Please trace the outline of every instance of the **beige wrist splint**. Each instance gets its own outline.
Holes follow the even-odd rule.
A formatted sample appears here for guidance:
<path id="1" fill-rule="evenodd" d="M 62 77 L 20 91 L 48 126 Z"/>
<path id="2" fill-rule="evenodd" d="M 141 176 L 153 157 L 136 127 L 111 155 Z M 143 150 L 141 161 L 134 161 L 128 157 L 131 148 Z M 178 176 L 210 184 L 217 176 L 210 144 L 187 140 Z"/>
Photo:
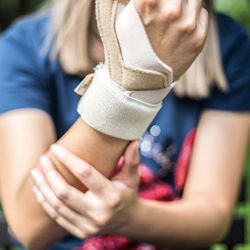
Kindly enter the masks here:
<path id="1" fill-rule="evenodd" d="M 166 74 L 153 70 L 145 69 L 130 65 L 124 63 L 115 30 L 115 23 L 118 4 L 118 0 L 96 0 L 96 13 L 98 28 L 103 42 L 105 57 L 105 65 L 100 65 L 95 69 L 95 73 L 87 76 L 76 89 L 77 94 L 83 95 L 78 105 L 78 112 L 81 116 L 83 120 L 95 129 L 105 134 L 115 137 L 127 140 L 131 140 L 139 138 L 145 131 L 161 108 L 161 101 L 168 93 L 172 87 L 172 78 L 171 74 Z M 159 100 L 155 103 L 151 100 Z"/>

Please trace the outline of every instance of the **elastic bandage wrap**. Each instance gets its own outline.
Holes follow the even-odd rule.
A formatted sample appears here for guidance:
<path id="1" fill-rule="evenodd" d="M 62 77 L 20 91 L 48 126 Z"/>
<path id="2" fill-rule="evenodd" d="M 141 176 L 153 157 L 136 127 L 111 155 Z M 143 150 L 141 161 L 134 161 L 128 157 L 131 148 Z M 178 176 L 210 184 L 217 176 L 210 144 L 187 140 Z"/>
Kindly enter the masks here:
<path id="1" fill-rule="evenodd" d="M 145 131 L 161 108 L 161 103 L 174 85 L 172 82 L 172 69 L 159 60 L 154 52 L 147 37 L 146 32 L 132 0 L 128 5 L 118 4 L 118 0 L 96 0 L 96 12 L 98 28 L 103 42 L 105 55 L 105 65 L 100 64 L 95 70 L 94 74 L 88 75 L 79 85 L 75 90 L 78 94 L 83 95 L 78 105 L 77 111 L 85 122 L 98 131 L 108 135 L 126 140 L 131 140 L 138 139 Z M 136 38 L 139 34 L 142 41 L 143 47 L 137 55 L 135 53 L 140 45 L 136 44 Z M 131 40 L 129 35 L 126 40 L 124 34 L 131 29 L 133 38 Z M 129 17 L 130 21 L 125 24 Z"/>

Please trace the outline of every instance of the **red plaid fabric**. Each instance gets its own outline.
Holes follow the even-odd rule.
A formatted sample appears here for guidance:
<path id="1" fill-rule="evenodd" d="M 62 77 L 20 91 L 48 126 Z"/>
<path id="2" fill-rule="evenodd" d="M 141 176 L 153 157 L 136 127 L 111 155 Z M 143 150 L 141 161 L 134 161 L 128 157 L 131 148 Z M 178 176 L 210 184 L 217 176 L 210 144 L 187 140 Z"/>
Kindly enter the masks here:
<path id="1" fill-rule="evenodd" d="M 184 186 L 188 171 L 189 164 L 191 156 L 196 129 L 192 129 L 187 136 L 184 141 L 176 166 L 174 178 L 175 184 L 175 193 L 171 186 L 165 182 L 156 178 L 154 174 L 149 167 L 143 164 L 140 164 L 139 169 L 140 178 L 139 197 L 146 199 L 161 201 L 172 201 L 181 198 L 176 194 L 180 194 Z M 113 235 L 103 235 L 105 236 L 93 237 L 88 239 L 84 241 L 82 246 L 72 249 L 75 250 L 171 250 L 166 248 L 158 248 L 154 246 L 148 244 L 142 243 L 137 243 L 130 240 L 124 237 Z M 121 159 L 115 170 L 113 172 L 111 176 L 115 175 L 122 165 L 123 159 Z"/>

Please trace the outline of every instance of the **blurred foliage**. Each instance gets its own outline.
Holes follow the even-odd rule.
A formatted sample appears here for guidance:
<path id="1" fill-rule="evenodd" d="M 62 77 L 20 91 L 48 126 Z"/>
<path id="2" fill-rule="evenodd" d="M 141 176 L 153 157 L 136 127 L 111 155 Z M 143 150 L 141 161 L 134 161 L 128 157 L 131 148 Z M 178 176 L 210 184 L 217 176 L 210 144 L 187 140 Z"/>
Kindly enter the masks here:
<path id="1" fill-rule="evenodd" d="M 37 9 L 38 7 L 45 0 L 0 0 L 0 31 L 4 29 L 9 25 L 10 25 L 13 20 L 20 16 L 24 15 Z"/>
<path id="2" fill-rule="evenodd" d="M 216 7 L 218 11 L 226 13 L 237 19 L 239 21 L 250 31 L 250 0 L 216 0 Z"/>
<path id="3" fill-rule="evenodd" d="M 35 10 L 38 6 L 44 2 L 44 0 L 0 0 L 0 30 L 2 30 L 8 26 L 16 17 L 20 16 Z M 238 20 L 250 31 L 250 0 L 214 0 L 216 7 L 218 11 L 226 13 L 232 16 Z"/>

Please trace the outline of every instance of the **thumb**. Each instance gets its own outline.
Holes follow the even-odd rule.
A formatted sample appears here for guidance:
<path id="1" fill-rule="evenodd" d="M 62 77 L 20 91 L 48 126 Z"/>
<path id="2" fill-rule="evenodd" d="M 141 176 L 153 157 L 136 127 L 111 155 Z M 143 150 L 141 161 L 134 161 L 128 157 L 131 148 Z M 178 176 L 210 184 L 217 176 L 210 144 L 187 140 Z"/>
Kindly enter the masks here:
<path id="1" fill-rule="evenodd" d="M 139 142 L 137 141 L 132 141 L 128 146 L 125 151 L 124 156 L 124 160 L 120 170 L 112 179 L 113 180 L 117 180 L 132 188 L 134 188 L 138 186 L 139 182 L 139 175 L 138 170 L 140 161 L 139 148 Z"/>

